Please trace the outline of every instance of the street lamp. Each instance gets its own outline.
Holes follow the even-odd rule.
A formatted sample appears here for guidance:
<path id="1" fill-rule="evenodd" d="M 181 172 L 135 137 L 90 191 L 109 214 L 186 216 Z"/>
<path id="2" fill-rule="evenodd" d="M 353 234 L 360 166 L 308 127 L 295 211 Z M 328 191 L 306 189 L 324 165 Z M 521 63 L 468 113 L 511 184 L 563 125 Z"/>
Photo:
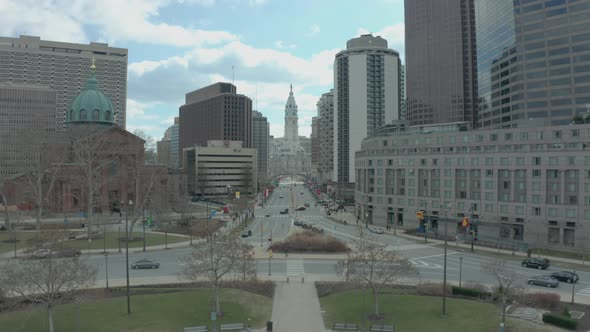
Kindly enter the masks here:
<path id="1" fill-rule="evenodd" d="M 129 199 L 129 205 L 126 206 L 125 217 L 125 228 L 126 238 L 125 242 L 126 246 L 126 285 L 127 307 L 127 312 L 129 316 L 131 313 L 130 294 L 129 271 L 129 236 L 128 219 L 129 207 L 133 207 L 133 201 Z"/>
<path id="2" fill-rule="evenodd" d="M 442 311 L 443 315 L 446 315 L 446 290 L 447 268 L 447 237 L 448 211 L 450 210 L 451 204 L 450 202 L 445 202 L 441 207 L 443 210 L 445 214 L 444 240 L 444 258 L 443 281 L 443 302 Z"/>

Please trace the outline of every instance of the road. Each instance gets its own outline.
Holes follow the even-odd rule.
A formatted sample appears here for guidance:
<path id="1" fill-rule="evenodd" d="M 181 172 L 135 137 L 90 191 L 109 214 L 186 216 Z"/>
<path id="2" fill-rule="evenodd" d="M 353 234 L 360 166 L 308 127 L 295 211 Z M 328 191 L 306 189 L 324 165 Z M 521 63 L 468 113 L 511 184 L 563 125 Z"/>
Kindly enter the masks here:
<path id="1" fill-rule="evenodd" d="M 286 237 L 290 230 L 296 227 L 292 224 L 295 218 L 321 225 L 326 233 L 351 244 L 361 231 L 358 225 L 344 225 L 333 221 L 326 216 L 322 207 L 314 206 L 315 199 L 308 190 L 300 184 L 294 187 L 283 185 L 278 187 L 262 208 L 256 209 L 256 219 L 250 226 L 253 236 L 242 239 L 254 245 L 265 248 L 270 244 L 269 238 L 276 241 Z M 426 244 L 387 234 L 370 234 L 373 241 L 387 245 L 409 259 L 420 273 L 416 282 L 441 282 L 443 278 L 443 248 L 432 244 Z M 292 254 L 287 257 L 276 253 L 270 262 L 270 272 L 272 276 L 293 277 L 335 277 L 334 267 L 338 261 L 334 259 L 314 259 L 313 255 L 302 258 Z M 469 282 L 475 282 L 490 285 L 496 284 L 494 278 L 482 271 L 482 266 L 492 258 L 481 254 L 448 249 L 447 279 L 454 284 Z M 140 279 L 166 279 L 168 283 L 176 280 L 176 276 L 181 269 L 180 258 L 190 254 L 192 248 L 178 248 L 167 250 L 142 252 L 130 255 L 130 262 L 145 258 L 157 259 L 161 265 L 159 269 L 151 270 L 129 270 L 132 283 Z M 508 257 L 508 266 L 518 273 L 519 278 L 515 286 L 522 286 L 534 291 L 555 292 L 561 295 L 563 300 L 569 300 L 571 296 L 571 285 L 563 282 L 555 289 L 526 285 L 527 278 L 564 269 L 552 265 L 546 272 L 520 267 L 520 260 L 513 260 Z M 108 279 L 125 279 L 125 254 L 108 255 Z M 576 286 L 576 301 L 590 304 L 590 272 L 586 269 L 578 272 L 581 280 Z M 89 255 L 83 259 L 98 268 L 98 284 L 104 284 L 106 278 L 105 257 L 101 255 Z M 269 272 L 269 259 L 258 259 L 257 270 L 260 276 L 267 276 Z M 296 211 L 292 208 L 299 206 L 309 202 L 311 206 L 304 211 Z M 284 208 L 289 208 L 289 214 L 279 214 Z"/>

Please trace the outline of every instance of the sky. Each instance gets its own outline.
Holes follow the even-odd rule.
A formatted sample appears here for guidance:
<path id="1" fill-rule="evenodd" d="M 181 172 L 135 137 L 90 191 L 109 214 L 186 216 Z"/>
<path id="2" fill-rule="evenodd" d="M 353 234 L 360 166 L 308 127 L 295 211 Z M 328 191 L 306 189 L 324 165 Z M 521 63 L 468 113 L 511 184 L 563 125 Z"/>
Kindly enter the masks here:
<path id="1" fill-rule="evenodd" d="M 399 52 L 404 63 L 404 23 L 403 0 L 123 0 L 0 0 L 0 36 L 35 35 L 47 40 L 79 43 L 102 42 L 115 47 L 128 48 L 128 71 L 127 130 L 141 129 L 154 138 L 160 139 L 166 129 L 172 124 L 186 93 L 219 81 L 234 82 L 239 92 L 253 99 L 253 107 L 269 119 L 271 135 L 282 138 L 284 125 L 284 110 L 291 82 L 299 111 L 299 134 L 309 136 L 311 131 L 311 118 L 317 115 L 316 103 L 321 95 L 333 88 L 333 63 L 335 54 L 345 48 L 346 41 L 365 33 L 382 36 L 388 41 L 389 47 Z"/>

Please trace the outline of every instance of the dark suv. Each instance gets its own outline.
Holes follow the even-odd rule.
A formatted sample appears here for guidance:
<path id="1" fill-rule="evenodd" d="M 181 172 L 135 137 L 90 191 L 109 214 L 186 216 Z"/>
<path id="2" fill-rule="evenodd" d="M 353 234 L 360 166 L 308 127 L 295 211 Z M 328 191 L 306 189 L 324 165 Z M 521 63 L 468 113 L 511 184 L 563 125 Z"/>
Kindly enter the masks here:
<path id="1" fill-rule="evenodd" d="M 548 259 L 540 258 L 525 258 L 522 263 L 521 265 L 524 267 L 542 269 L 547 269 L 550 265 L 550 263 Z"/>

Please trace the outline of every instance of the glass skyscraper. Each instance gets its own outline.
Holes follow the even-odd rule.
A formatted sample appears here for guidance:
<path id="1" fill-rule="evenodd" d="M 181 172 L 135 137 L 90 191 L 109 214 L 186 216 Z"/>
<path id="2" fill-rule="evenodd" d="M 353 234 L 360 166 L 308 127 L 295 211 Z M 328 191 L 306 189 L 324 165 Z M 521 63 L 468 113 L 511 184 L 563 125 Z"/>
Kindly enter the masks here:
<path id="1" fill-rule="evenodd" d="M 518 127 L 528 122 L 537 125 L 562 125 L 577 121 L 577 116 L 590 111 L 590 0 L 475 0 L 475 20 L 476 24 L 479 108 L 479 123 L 481 127 L 497 128 Z"/>

